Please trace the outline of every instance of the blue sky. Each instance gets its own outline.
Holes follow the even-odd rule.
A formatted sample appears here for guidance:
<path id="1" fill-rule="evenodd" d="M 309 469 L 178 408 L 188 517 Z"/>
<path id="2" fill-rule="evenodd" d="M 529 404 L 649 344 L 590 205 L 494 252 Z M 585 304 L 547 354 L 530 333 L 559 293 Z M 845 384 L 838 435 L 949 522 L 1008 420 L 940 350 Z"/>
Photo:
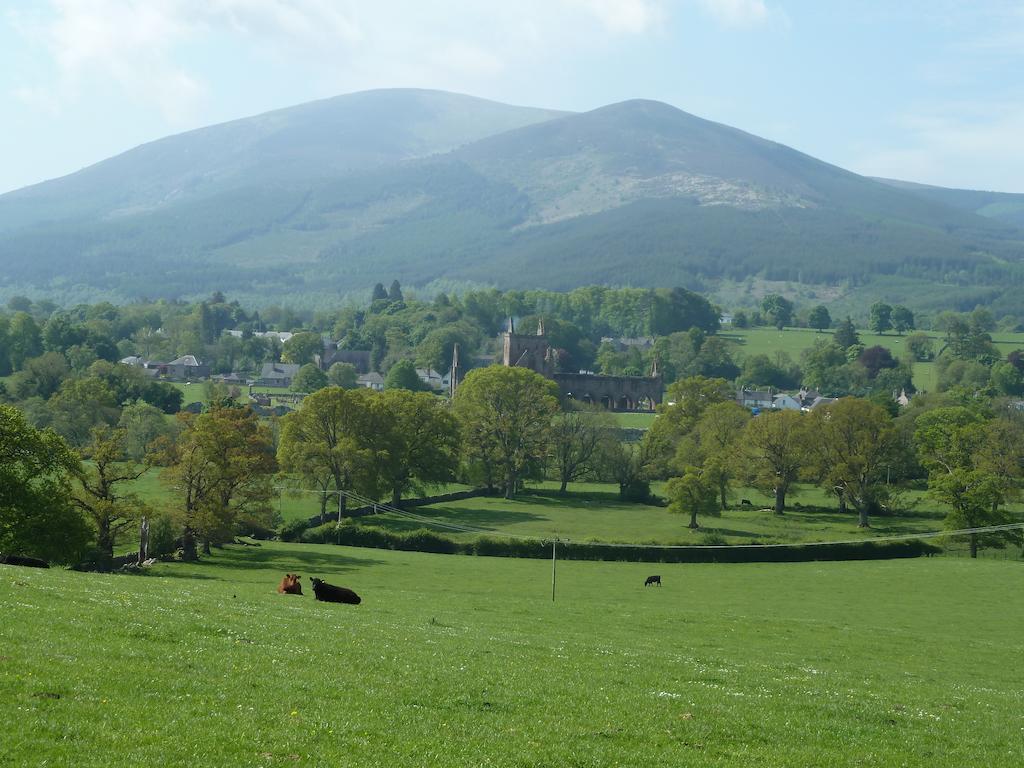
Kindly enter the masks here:
<path id="1" fill-rule="evenodd" d="M 6 0 L 0 6 L 0 192 L 59 176 L 161 136 L 315 99 L 376 87 L 426 87 L 462 92 L 506 102 L 583 111 L 630 98 L 652 98 L 774 140 L 854 171 L 949 186 L 1024 192 L 1024 2 L 919 0 L 504 0 Z"/>

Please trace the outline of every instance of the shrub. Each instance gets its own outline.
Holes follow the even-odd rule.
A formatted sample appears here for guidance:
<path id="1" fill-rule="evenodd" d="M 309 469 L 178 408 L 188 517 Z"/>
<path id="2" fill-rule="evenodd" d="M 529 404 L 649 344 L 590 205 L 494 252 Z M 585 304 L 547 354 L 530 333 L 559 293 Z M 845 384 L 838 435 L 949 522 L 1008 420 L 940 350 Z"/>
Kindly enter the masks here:
<path id="1" fill-rule="evenodd" d="M 309 528 L 309 524 L 308 520 L 302 519 L 287 521 L 281 527 L 279 533 L 279 538 L 283 541 L 292 542 L 301 540 L 302 534 Z"/>

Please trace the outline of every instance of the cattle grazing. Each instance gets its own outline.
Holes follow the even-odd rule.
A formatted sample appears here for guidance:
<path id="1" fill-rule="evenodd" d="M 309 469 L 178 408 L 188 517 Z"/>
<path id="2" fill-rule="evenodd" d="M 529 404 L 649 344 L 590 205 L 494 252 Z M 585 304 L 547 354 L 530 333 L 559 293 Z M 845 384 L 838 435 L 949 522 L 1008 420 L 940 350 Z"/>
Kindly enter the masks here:
<path id="1" fill-rule="evenodd" d="M 741 506 L 746 507 L 753 507 L 752 502 L 748 499 L 741 499 L 740 504 Z"/>
<path id="2" fill-rule="evenodd" d="M 301 576 L 289 573 L 285 575 L 278 587 L 278 592 L 282 594 L 289 594 L 302 595 L 302 589 L 299 580 Z"/>
<path id="3" fill-rule="evenodd" d="M 660 575 L 652 575 L 647 578 L 644 585 L 645 587 L 654 584 L 661 586 L 662 584 Z"/>
<path id="4" fill-rule="evenodd" d="M 361 604 L 361 599 L 355 592 L 348 588 L 336 586 L 328 584 L 317 578 L 312 578 L 311 581 L 316 600 L 328 602 L 333 602 L 356 605 Z"/>

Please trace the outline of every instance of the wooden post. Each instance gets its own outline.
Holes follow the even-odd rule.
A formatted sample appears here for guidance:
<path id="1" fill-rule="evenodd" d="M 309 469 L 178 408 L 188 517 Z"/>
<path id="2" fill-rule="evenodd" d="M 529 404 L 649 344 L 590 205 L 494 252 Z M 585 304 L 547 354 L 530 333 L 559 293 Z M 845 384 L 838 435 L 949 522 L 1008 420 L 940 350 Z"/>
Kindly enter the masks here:
<path id="1" fill-rule="evenodd" d="M 557 539 L 553 539 L 552 542 L 552 601 L 555 602 L 556 580 L 556 569 L 557 555 L 556 553 Z"/>

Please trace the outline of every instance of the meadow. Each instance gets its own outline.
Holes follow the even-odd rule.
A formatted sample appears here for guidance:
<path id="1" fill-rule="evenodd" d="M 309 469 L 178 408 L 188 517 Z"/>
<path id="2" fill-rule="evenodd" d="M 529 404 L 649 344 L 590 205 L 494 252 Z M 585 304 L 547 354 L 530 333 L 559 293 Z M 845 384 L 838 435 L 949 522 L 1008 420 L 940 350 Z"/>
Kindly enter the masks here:
<path id="1" fill-rule="evenodd" d="M 229 546 L 195 565 L 159 564 L 140 577 L 0 567 L 0 708 L 5 724 L 0 765 L 437 766 L 1017 766 L 1024 760 L 1024 605 L 1024 571 L 1020 563 L 947 559 L 845 563 L 683 565 L 559 562 L 553 603 L 550 562 L 265 543 L 260 547 Z M 355 589 L 364 599 L 359 607 L 317 603 L 311 596 L 277 596 L 275 586 L 285 571 L 320 577 Z M 661 573 L 664 588 L 641 586 L 649 573 Z"/>
<path id="2" fill-rule="evenodd" d="M 747 329 L 737 329 L 724 327 L 720 335 L 736 342 L 744 355 L 757 354 L 773 354 L 780 351 L 788 354 L 794 361 L 799 362 L 801 352 L 812 347 L 820 339 L 831 336 L 831 331 L 820 332 L 804 328 L 788 328 L 781 330 L 763 327 Z M 895 357 L 903 357 L 905 337 L 892 332 L 885 334 L 873 334 L 864 329 L 857 329 L 861 342 L 866 346 L 880 345 L 890 350 Z M 913 382 L 918 391 L 935 391 L 937 382 L 934 362 L 915 362 L 913 366 Z M 1016 349 L 1024 348 L 1024 333 L 993 333 L 992 338 L 996 348 L 1004 355 Z M 935 331 L 924 331 L 933 340 L 935 353 L 939 352 L 944 344 L 943 334 Z"/>

